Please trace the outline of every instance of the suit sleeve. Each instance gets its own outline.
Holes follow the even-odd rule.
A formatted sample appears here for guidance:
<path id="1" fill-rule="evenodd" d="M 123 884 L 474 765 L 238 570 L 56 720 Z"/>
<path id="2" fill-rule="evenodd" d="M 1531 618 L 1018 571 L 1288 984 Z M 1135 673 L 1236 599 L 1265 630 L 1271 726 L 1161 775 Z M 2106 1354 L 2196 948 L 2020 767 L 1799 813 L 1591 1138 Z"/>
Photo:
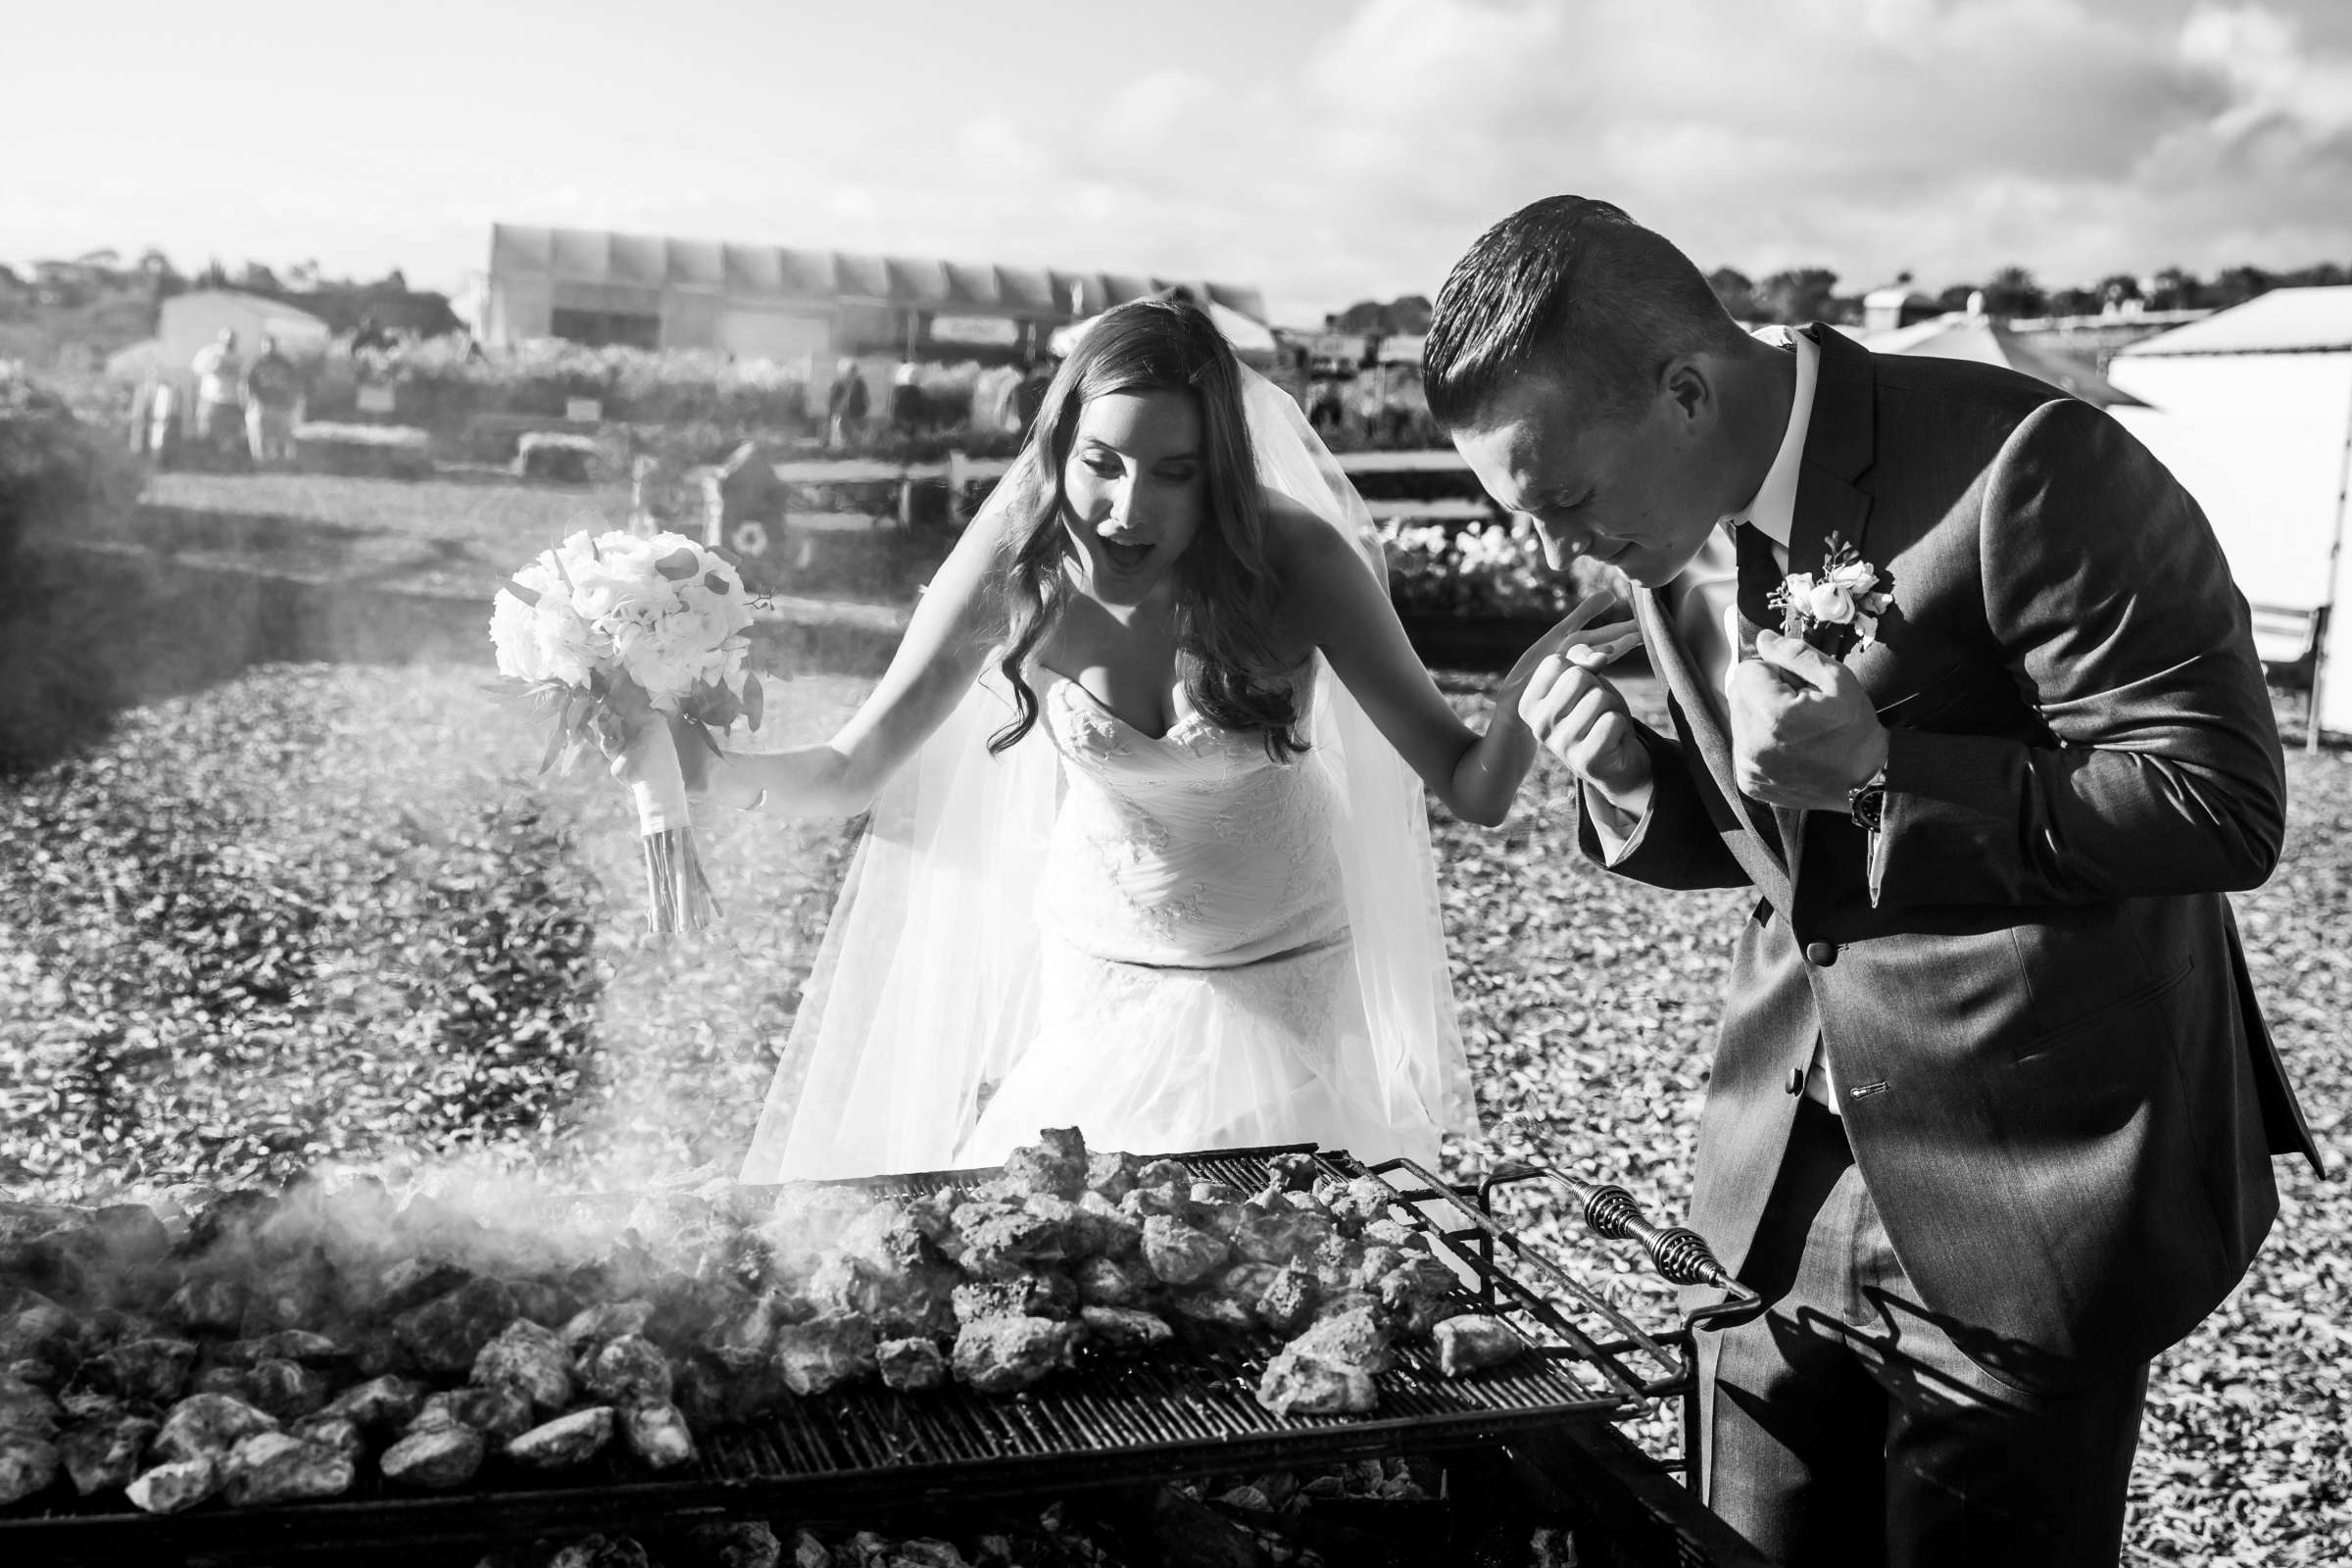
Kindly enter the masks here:
<path id="1" fill-rule="evenodd" d="M 1605 843 L 1579 789 L 1579 850 L 1590 861 L 1630 879 L 1665 889 L 1686 890 L 1746 886 L 1750 881 L 1718 833 L 1679 744 L 1637 721 L 1635 732 L 1650 759 L 1652 781 L 1648 808 L 1619 843 Z"/>
<path id="2" fill-rule="evenodd" d="M 2081 402 L 2060 399 L 2035 410 L 2011 436 L 1987 480 L 1979 543 L 1985 623 L 2012 677 L 2041 717 L 2048 742 L 1897 729 L 1890 735 L 1884 849 L 1887 898 L 1917 904 L 2060 905 L 2251 888 L 2266 880 L 2278 857 L 2284 822 L 2284 765 L 2247 611 L 2205 516 L 2166 469 L 2110 417 Z"/>

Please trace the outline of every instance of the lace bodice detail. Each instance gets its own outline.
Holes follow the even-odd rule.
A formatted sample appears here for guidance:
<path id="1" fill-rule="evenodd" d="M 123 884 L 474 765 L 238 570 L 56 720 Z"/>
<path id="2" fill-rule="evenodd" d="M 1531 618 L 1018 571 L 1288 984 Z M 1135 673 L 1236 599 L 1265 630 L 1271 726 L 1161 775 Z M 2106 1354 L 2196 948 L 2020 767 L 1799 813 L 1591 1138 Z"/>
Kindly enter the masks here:
<path id="1" fill-rule="evenodd" d="M 1038 900 L 1039 917 L 1046 927 L 1081 953 L 1121 962 L 1196 967 L 1227 967 L 1331 942 L 1346 932 L 1345 907 L 1332 829 L 1333 801 L 1322 771 L 1301 759 L 1285 764 L 1270 758 L 1261 735 L 1223 729 L 1194 710 L 1183 713 L 1165 735 L 1154 739 L 1121 719 L 1073 679 L 1040 669 L 1042 720 L 1061 760 L 1064 788 Z"/>

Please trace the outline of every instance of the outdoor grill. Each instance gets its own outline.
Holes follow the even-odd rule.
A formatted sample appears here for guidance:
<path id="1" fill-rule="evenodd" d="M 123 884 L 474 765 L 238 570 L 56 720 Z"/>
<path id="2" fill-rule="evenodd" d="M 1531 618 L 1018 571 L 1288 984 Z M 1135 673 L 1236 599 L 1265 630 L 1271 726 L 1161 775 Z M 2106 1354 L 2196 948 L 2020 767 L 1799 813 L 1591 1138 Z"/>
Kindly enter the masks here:
<path id="1" fill-rule="evenodd" d="M 0 1517 L 0 1560 L 27 1564 L 425 1560 L 437 1552 L 592 1531 L 653 1535 L 735 1519 L 806 1522 L 954 1516 L 980 1507 L 1226 1472 L 1306 1469 L 1373 1457 L 1454 1455 L 1531 1509 L 1574 1522 L 1581 1542 L 1606 1540 L 1615 1562 L 1692 1564 L 1760 1562 L 1674 1475 L 1681 1464 L 1644 1455 L 1616 1424 L 1691 1392 L 1688 1331 L 1646 1333 L 1556 1262 L 1531 1250 L 1491 1215 L 1488 1194 L 1500 1183 L 1544 1177 L 1569 1182 L 1596 1233 L 1642 1242 L 1670 1280 L 1728 1283 L 1696 1236 L 1648 1227 L 1624 1192 L 1527 1167 L 1509 1167 L 1465 1193 L 1409 1159 L 1366 1166 L 1340 1152 L 1314 1152 L 1322 1167 L 1342 1180 L 1373 1174 L 1395 1193 L 1392 1216 L 1424 1232 L 1478 1310 L 1509 1319 L 1533 1353 L 1462 1379 L 1443 1378 L 1428 1346 L 1399 1347 L 1398 1365 L 1378 1377 L 1379 1410 L 1368 1417 L 1273 1416 L 1255 1401 L 1256 1381 L 1278 1345 L 1269 1337 L 1192 1333 L 1138 1358 L 1092 1357 L 1015 1396 L 987 1396 L 958 1385 L 906 1395 L 868 1384 L 794 1401 L 708 1438 L 695 1464 L 655 1481 L 612 1452 L 555 1481 L 487 1468 L 473 1491 L 452 1494 L 407 1494 L 371 1475 L 334 1501 L 148 1517 L 117 1502 Z M 1263 1185 L 1271 1156 L 1304 1151 L 1264 1149 L 1178 1155 L 1198 1176 L 1249 1190 Z M 925 1191 L 973 1173 L 918 1173 L 857 1183 L 880 1191 Z M 1753 1309 L 1753 1298 L 1737 1287 L 1718 1318 Z"/>

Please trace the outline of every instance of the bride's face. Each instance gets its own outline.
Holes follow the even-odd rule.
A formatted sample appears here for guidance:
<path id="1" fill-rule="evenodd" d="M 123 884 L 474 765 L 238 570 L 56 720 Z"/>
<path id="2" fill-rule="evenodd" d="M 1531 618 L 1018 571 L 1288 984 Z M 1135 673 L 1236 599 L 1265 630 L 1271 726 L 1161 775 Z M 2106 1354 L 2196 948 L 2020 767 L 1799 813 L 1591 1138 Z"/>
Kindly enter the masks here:
<path id="1" fill-rule="evenodd" d="M 1064 504 L 1062 522 L 1088 589 L 1105 604 L 1136 604 L 1159 584 L 1206 521 L 1208 493 L 1202 420 L 1195 398 L 1179 391 L 1112 392 L 1092 398 L 1082 408 L 1061 476 Z"/>

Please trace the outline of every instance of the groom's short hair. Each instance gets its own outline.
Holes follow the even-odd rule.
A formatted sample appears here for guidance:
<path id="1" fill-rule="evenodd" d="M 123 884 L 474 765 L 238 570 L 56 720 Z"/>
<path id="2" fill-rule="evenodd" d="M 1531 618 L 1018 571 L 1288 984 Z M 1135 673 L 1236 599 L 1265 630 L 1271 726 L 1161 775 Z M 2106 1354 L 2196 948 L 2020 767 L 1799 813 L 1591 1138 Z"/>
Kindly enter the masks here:
<path id="1" fill-rule="evenodd" d="M 1531 374 L 1550 376 L 1585 392 L 1598 417 L 1611 421 L 1635 417 L 1655 394 L 1658 371 L 1680 355 L 1737 347 L 1744 337 L 1699 270 L 1677 247 L 1604 201 L 1563 194 L 1532 203 L 1491 227 L 1454 266 L 1438 297 L 1423 351 L 1423 387 L 1432 416 L 1447 429 L 1468 426 L 1504 388 Z"/>

